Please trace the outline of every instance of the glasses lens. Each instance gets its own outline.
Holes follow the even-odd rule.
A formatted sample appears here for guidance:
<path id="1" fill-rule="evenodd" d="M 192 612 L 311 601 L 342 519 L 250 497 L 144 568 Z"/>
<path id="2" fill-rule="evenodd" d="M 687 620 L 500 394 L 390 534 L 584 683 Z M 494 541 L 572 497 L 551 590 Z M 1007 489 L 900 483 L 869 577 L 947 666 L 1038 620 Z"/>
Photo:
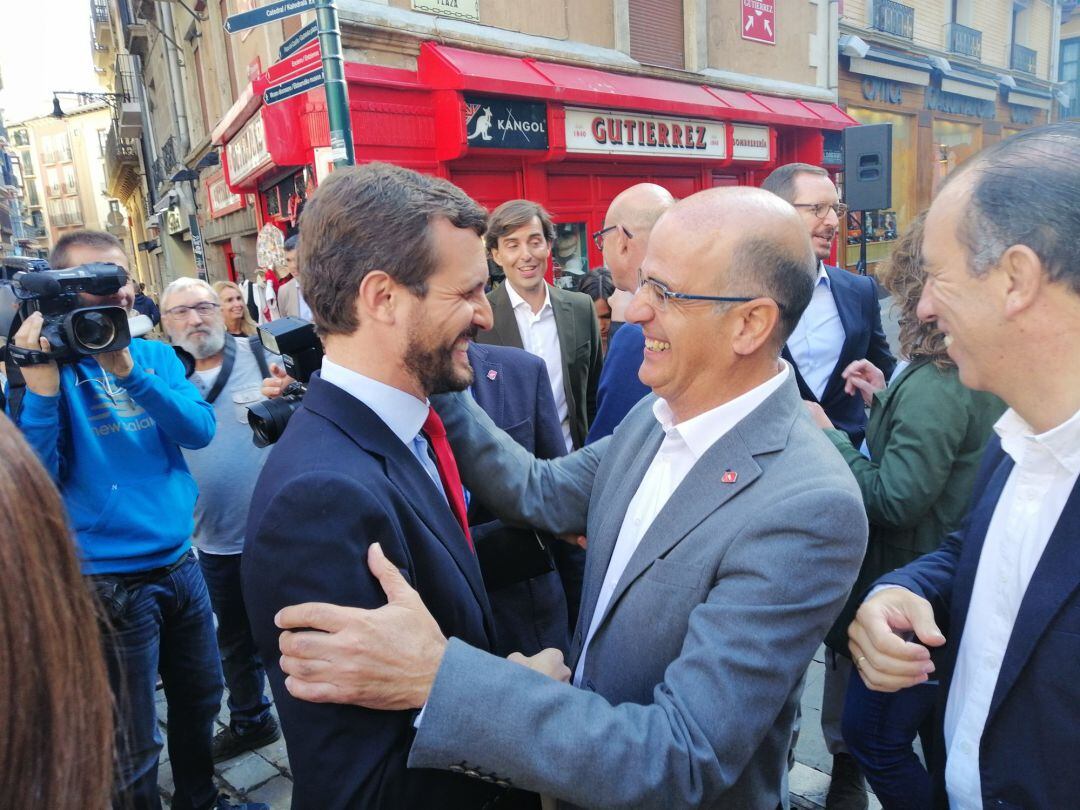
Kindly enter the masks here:
<path id="1" fill-rule="evenodd" d="M 204 316 L 212 313 L 217 308 L 212 302 L 203 302 L 194 307 L 199 314 Z"/>
<path id="2" fill-rule="evenodd" d="M 107 315 L 100 312 L 85 313 L 72 324 L 73 333 L 77 341 L 86 349 L 92 351 L 98 351 L 106 348 L 113 342 L 116 336 L 116 328 L 113 322 Z"/>

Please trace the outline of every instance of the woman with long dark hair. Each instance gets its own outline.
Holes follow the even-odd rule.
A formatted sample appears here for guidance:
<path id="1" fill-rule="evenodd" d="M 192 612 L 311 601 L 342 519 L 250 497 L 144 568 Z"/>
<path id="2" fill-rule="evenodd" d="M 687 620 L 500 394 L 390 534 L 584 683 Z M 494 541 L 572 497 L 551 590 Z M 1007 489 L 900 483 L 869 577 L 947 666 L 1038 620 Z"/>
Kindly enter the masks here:
<path id="1" fill-rule="evenodd" d="M 93 600 L 81 576 L 62 501 L 50 478 L 13 424 L 0 413 L 0 723 L 0 787 L 3 806 L 49 808 L 53 810 L 101 810 L 110 804 L 113 751 L 113 708 Z"/>

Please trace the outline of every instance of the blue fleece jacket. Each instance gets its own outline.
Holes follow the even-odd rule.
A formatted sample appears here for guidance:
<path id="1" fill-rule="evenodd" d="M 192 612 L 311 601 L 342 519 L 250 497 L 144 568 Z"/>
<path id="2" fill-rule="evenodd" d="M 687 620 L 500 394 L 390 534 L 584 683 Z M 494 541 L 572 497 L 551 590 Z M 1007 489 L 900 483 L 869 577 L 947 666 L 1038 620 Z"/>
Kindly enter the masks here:
<path id="1" fill-rule="evenodd" d="M 26 391 L 18 425 L 61 490 L 80 550 L 84 574 L 133 573 L 173 563 L 190 547 L 197 488 L 179 449 L 204 447 L 213 439 L 216 425 L 213 409 L 184 376 L 184 369 L 171 347 L 159 342 L 136 339 L 129 346 L 135 368 L 123 381 L 105 373 L 93 357 L 60 368 L 60 395 L 47 397 Z"/>

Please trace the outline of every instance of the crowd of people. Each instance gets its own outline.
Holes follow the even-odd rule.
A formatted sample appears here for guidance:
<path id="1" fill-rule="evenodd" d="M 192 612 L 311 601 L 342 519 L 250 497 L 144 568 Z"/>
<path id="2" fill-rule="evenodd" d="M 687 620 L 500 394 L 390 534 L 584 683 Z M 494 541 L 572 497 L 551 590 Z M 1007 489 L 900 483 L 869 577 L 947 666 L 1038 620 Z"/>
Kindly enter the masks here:
<path id="1" fill-rule="evenodd" d="M 134 338 L 126 348 L 52 363 L 40 313 L 28 314 L 11 339 L 21 358 L 0 424 L 0 679 L 0 778 L 13 804 L 65 808 L 159 808 L 158 759 L 167 743 L 175 808 L 267 807 L 228 798 L 214 783 L 214 764 L 285 737 L 297 808 L 785 808 L 807 669 L 818 648 L 827 645 L 820 725 L 832 762 L 827 808 L 866 809 L 868 782 L 884 808 L 1071 807 L 1080 791 L 1071 748 L 1080 738 L 1080 694 L 1073 673 L 1080 656 L 1080 370 L 1072 358 L 1080 333 L 1080 125 L 1060 124 L 1029 130 L 982 151 L 954 172 L 896 245 L 876 280 L 828 265 L 845 207 L 828 172 L 803 162 L 777 167 L 760 187 L 714 188 L 677 201 L 658 184 L 634 184 L 614 198 L 594 239 L 605 260 L 571 292 L 546 282 L 557 228 L 540 204 L 512 199 L 489 213 L 450 182 L 379 162 L 333 172 L 308 199 L 277 284 L 174 280 L 155 303 L 130 281 L 111 296 L 80 295 L 83 306 L 117 306 L 159 322 L 168 341 Z M 277 316 L 313 322 L 325 354 L 280 440 L 270 448 L 253 443 L 247 407 L 293 383 L 255 328 Z M 49 261 L 57 269 L 104 261 L 128 270 L 123 247 L 109 234 L 81 231 L 60 238 Z M 883 331 L 878 282 L 890 296 L 900 323 L 895 356 Z M 163 742 L 154 706 L 159 683 L 168 702 Z M 227 686 L 228 726 L 212 733 Z"/>

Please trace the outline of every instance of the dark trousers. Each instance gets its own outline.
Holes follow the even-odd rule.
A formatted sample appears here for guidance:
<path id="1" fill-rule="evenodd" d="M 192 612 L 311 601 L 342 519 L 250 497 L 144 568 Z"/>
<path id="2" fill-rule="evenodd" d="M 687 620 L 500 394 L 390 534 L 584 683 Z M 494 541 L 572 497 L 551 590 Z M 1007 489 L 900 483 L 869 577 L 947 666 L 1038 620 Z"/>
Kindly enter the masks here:
<path id="1" fill-rule="evenodd" d="M 199 560 L 209 593 L 210 601 L 218 620 L 217 637 L 225 683 L 229 689 L 228 705 L 230 713 L 230 726 L 235 734 L 241 735 L 257 731 L 270 717 L 270 701 L 264 694 L 266 681 L 264 669 L 256 649 L 242 595 L 240 571 L 242 555 L 217 555 L 199 551 Z"/>
<path id="2" fill-rule="evenodd" d="M 848 686 L 844 708 L 842 728 L 844 740 L 885 810 L 921 810 L 932 806 L 930 777 L 913 749 L 913 741 L 918 734 L 923 744 L 924 755 L 929 759 L 937 690 L 937 684 L 922 684 L 893 693 L 876 692 L 867 688 L 857 673 L 853 673 Z"/>
<path id="3" fill-rule="evenodd" d="M 137 810 L 159 810 L 158 763 L 162 742 L 155 709 L 156 679 L 160 672 L 167 704 L 167 740 L 175 788 L 172 806 L 175 810 L 201 810 L 213 805 L 219 794 L 214 784 L 211 745 L 213 722 L 219 709 L 222 692 L 222 675 L 214 638 L 213 617 L 205 583 L 194 558 L 189 554 L 182 564 L 163 577 L 130 588 L 130 601 L 121 615 L 113 617 L 111 626 L 104 629 L 104 645 L 117 712 L 116 731 L 118 777 L 116 807 Z"/>

